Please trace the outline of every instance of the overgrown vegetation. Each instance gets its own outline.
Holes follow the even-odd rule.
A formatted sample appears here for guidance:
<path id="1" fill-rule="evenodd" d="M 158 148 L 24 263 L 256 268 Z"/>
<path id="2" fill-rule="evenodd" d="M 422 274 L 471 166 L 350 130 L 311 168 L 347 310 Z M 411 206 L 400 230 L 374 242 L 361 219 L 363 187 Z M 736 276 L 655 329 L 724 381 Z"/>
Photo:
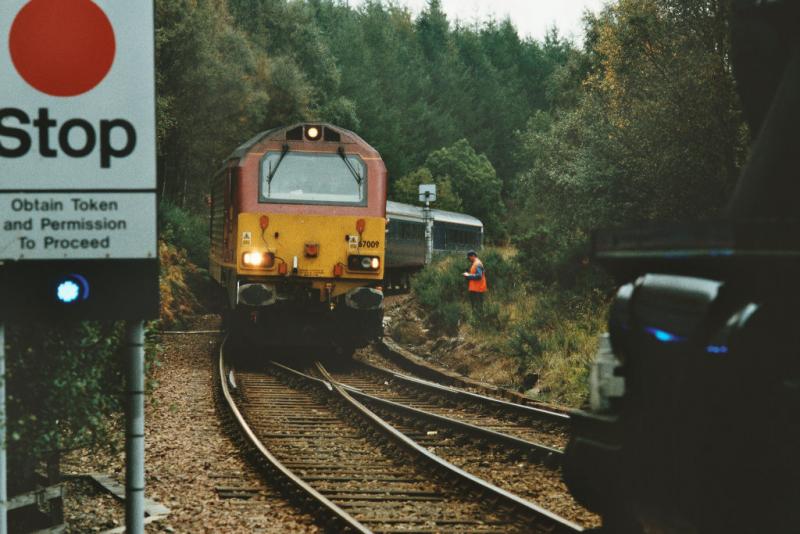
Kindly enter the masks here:
<path id="1" fill-rule="evenodd" d="M 185 252 L 186 256 L 194 265 L 203 267 L 208 265 L 210 241 L 207 215 L 203 213 L 196 213 L 179 207 L 168 201 L 162 201 L 159 207 L 159 235 L 160 239 Z"/>
<path id="2" fill-rule="evenodd" d="M 565 291 L 557 285 L 546 284 L 530 279 L 524 261 L 510 249 L 487 248 L 480 255 L 485 266 L 489 290 L 482 308 L 473 311 L 467 299 L 467 289 L 462 274 L 468 267 L 463 255 L 442 256 L 415 277 L 413 286 L 416 299 L 425 310 L 434 335 L 459 336 L 463 343 L 477 346 L 479 354 L 495 354 L 516 360 L 516 385 L 520 385 L 526 375 L 539 377 L 534 391 L 538 398 L 578 406 L 583 399 L 588 368 L 596 348 L 598 334 L 603 331 L 607 296 L 602 290 Z M 403 320 L 396 324 L 392 333 L 402 341 L 421 345 L 425 340 L 415 336 Z M 583 277 L 590 280 L 601 275 L 585 264 Z"/>
<path id="3" fill-rule="evenodd" d="M 38 461 L 72 448 L 105 444 L 109 436 L 108 417 L 119 411 L 122 391 L 121 368 L 118 350 L 122 334 L 121 324 L 92 322 L 39 325 L 14 325 L 8 328 L 7 379 L 9 472 L 12 495 L 15 490 L 28 488 L 33 484 L 32 475 Z"/>

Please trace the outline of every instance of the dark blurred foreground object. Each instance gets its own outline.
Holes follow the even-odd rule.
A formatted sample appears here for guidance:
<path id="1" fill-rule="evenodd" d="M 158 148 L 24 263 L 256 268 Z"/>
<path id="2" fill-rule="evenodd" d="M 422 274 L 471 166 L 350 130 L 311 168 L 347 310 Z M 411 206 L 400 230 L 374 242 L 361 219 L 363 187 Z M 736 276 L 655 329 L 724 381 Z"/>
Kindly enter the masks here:
<path id="1" fill-rule="evenodd" d="M 800 0 L 743 0 L 734 2 L 732 26 L 733 61 L 747 119 L 757 138 L 723 221 L 596 234 L 595 254 L 621 284 L 591 377 L 591 411 L 575 413 L 573 438 L 568 446 L 564 477 L 576 498 L 605 518 L 602 532 L 621 534 L 646 532 L 733 533 L 798 532 L 800 525 L 800 181 Z"/>

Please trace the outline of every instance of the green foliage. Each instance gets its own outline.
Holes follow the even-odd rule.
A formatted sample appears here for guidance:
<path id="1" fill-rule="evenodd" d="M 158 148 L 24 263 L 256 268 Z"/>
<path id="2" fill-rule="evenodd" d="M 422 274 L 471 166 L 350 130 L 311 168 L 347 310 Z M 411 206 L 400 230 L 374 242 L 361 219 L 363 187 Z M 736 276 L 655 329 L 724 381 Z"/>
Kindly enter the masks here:
<path id="1" fill-rule="evenodd" d="M 36 460 L 52 453 L 82 446 L 104 444 L 109 437 L 108 417 L 120 410 L 119 399 L 122 391 L 121 366 L 117 356 L 122 333 L 120 323 L 75 323 L 58 324 L 12 325 L 8 328 L 7 365 L 8 436 L 10 479 L 21 485 L 31 474 L 30 468 Z"/>
<path id="2" fill-rule="evenodd" d="M 287 56 L 271 56 L 238 27 L 228 11 L 227 3 L 214 0 L 159 0 L 156 4 L 156 51 L 159 141 L 159 185 L 166 198 L 179 205 L 202 209 L 209 178 L 220 166 L 222 159 L 244 140 L 266 128 L 299 120 L 308 114 L 314 95 L 303 69 Z"/>
<path id="3" fill-rule="evenodd" d="M 487 281 L 492 295 L 498 295 L 502 298 L 512 297 L 514 293 L 524 290 L 529 274 L 516 258 L 503 249 L 497 248 L 484 248 L 479 255 L 485 269 Z M 468 264 L 464 263 L 465 269 Z"/>
<path id="4" fill-rule="evenodd" d="M 208 218 L 203 215 L 198 215 L 186 209 L 181 208 L 164 199 L 159 206 L 159 215 L 160 225 L 159 234 L 161 239 L 181 249 L 185 250 L 188 257 L 196 266 L 207 266 L 210 243 Z"/>
<path id="5" fill-rule="evenodd" d="M 510 315 L 507 309 L 503 305 L 498 298 L 490 298 L 476 311 L 470 310 L 470 321 L 471 325 L 481 331 L 496 332 L 505 330 L 510 320 Z"/>
<path id="6" fill-rule="evenodd" d="M 577 406 L 583 401 L 587 374 L 596 349 L 597 335 L 605 329 L 605 319 L 609 296 L 601 289 L 607 282 L 591 277 L 592 269 L 586 268 L 583 275 L 575 277 L 577 290 L 567 292 L 557 283 L 542 284 L 530 282 L 528 259 L 507 249 L 486 248 L 480 254 L 486 269 L 488 288 L 482 308 L 474 312 L 466 302 L 467 286 L 461 274 L 466 268 L 466 260 L 460 255 L 440 257 L 415 277 L 412 286 L 419 303 L 426 312 L 433 327 L 448 335 L 460 335 L 481 346 L 480 352 L 505 354 L 514 358 L 522 375 L 533 373 L 540 377 L 538 388 L 540 398 Z"/>
<path id="7" fill-rule="evenodd" d="M 590 67 L 574 70 L 586 73 L 580 90 L 562 107 L 533 115 L 519 139 L 518 158 L 530 161 L 530 169 L 521 175 L 516 195 L 524 199 L 513 225 L 524 237 L 518 242 L 523 254 L 532 259 L 539 256 L 538 272 L 551 281 L 576 249 L 584 246 L 590 231 L 595 227 L 637 224 L 644 221 L 685 220 L 712 217 L 724 204 L 740 171 L 744 152 L 744 132 L 729 65 L 725 7 L 714 1 L 693 2 L 691 6 L 678 0 L 621 0 L 587 21 L 587 57 Z"/>
<path id="8" fill-rule="evenodd" d="M 605 321 L 608 298 L 600 292 L 586 291 L 566 293 L 558 286 L 537 286 L 530 293 L 532 302 L 525 314 L 509 328 L 507 350 L 518 359 L 522 373 L 532 372 L 538 375 L 537 395 L 540 399 L 554 401 L 567 405 L 578 407 L 585 403 L 588 375 L 597 347 L 597 336 L 606 329 Z"/>
<path id="9" fill-rule="evenodd" d="M 524 130 L 528 118 L 539 110 L 549 109 L 553 98 L 580 84 L 574 67 L 555 90 L 549 81 L 554 71 L 565 72 L 567 64 L 580 64 L 578 51 L 554 32 L 543 43 L 521 39 L 510 20 L 464 26 L 451 24 L 438 1 L 433 1 L 416 17 L 397 4 L 370 1 L 355 9 L 340 1 L 234 0 L 160 0 L 156 3 L 159 154 L 159 185 L 164 198 L 181 207 L 202 211 L 210 177 L 233 148 L 263 129 L 302 120 L 325 120 L 356 131 L 381 152 L 389 171 L 391 189 L 405 200 L 413 200 L 410 190 L 429 172 L 444 193 L 438 207 L 471 213 L 484 220 L 490 239 L 505 240 L 504 202 L 515 207 L 516 176 L 528 168 L 530 162 L 518 156 L 516 131 Z"/>
<path id="10" fill-rule="evenodd" d="M 413 278 L 413 286 L 420 303 L 431 312 L 430 318 L 434 325 L 448 332 L 455 332 L 464 315 L 464 294 L 466 290 L 466 285 L 462 274 L 465 269 L 463 256 L 459 255 L 438 257 L 436 262 L 422 270 Z"/>
<path id="11" fill-rule="evenodd" d="M 463 203 L 464 211 L 483 220 L 487 237 L 501 240 L 505 235 L 505 226 L 503 222 L 505 215 L 505 209 L 500 194 L 502 185 L 491 163 L 486 156 L 477 154 L 466 139 L 461 139 L 451 146 L 432 152 L 425 161 L 425 167 L 435 177 L 443 182 L 451 181 L 456 193 Z"/>
<path id="12" fill-rule="evenodd" d="M 488 248 L 481 252 L 489 287 L 488 297 L 479 313 L 474 313 L 467 303 L 468 286 L 462 274 L 469 269 L 469 264 L 463 254 L 457 254 L 438 256 L 433 263 L 422 270 L 414 277 L 412 286 L 420 304 L 430 312 L 433 324 L 448 332 L 455 332 L 460 322 L 467 320 L 477 328 L 501 330 L 505 328 L 510 318 L 507 310 L 503 309 L 503 301 L 513 297 L 516 292 L 524 291 L 524 281 L 522 270 L 515 260 L 499 249 Z"/>
<path id="13" fill-rule="evenodd" d="M 435 208 L 445 210 L 459 212 L 463 211 L 461 198 L 454 189 L 452 182 L 449 176 L 440 176 L 434 177 L 427 168 L 422 167 L 395 182 L 394 187 L 393 200 L 410 204 L 423 205 L 425 204 L 419 201 L 418 188 L 420 184 L 436 184 L 437 188 L 437 199 L 435 203 Z"/>
<path id="14" fill-rule="evenodd" d="M 160 306 L 159 319 L 163 327 L 176 326 L 182 325 L 185 318 L 202 312 L 203 308 L 199 301 L 198 284 L 191 284 L 203 276 L 195 264 L 188 259 L 185 250 L 161 239 L 159 243 L 159 255 L 160 267 L 159 280 Z M 208 282 L 206 278 L 206 283 L 201 285 L 206 286 Z"/>

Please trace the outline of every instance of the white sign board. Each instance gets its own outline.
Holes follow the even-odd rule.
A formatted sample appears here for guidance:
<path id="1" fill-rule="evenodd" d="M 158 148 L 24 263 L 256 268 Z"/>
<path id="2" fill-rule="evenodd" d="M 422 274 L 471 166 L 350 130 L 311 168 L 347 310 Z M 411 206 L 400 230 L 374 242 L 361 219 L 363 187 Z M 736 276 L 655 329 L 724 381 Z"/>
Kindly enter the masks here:
<path id="1" fill-rule="evenodd" d="M 156 230 L 153 223 L 156 219 L 156 193 L 63 193 L 52 193 L 0 194 L 0 257 L 20 260 L 32 258 L 41 259 L 87 259 L 106 258 L 111 259 L 156 258 Z"/>
<path id="2" fill-rule="evenodd" d="M 90 0 L 4 0 L 0 5 L 0 151 L 0 259 L 48 259 L 155 258 L 156 236 L 155 196 L 156 180 L 155 96 L 153 30 L 153 4 L 149 1 Z M 55 221 L 101 220 L 105 218 L 126 222 L 107 234 L 81 224 L 64 226 L 70 230 L 53 228 Z M 62 206 L 55 211 L 15 209 L 27 201 L 44 206 Z M 78 243 L 78 247 L 53 248 L 48 236 L 70 243 Z M 95 212 L 90 206 L 101 206 L 104 201 L 115 206 L 114 210 Z M 86 248 L 79 244 L 84 240 L 100 239 L 102 246 Z M 36 247 L 24 248 L 22 238 L 36 241 Z M 83 210 L 75 198 L 87 203 L 89 210 Z M 37 195 L 39 191 L 60 192 Z M 104 194 L 120 190 L 118 195 Z"/>
<path id="3" fill-rule="evenodd" d="M 432 202 L 436 200 L 436 184 L 419 184 L 419 199 L 421 202 L 428 201 Z"/>

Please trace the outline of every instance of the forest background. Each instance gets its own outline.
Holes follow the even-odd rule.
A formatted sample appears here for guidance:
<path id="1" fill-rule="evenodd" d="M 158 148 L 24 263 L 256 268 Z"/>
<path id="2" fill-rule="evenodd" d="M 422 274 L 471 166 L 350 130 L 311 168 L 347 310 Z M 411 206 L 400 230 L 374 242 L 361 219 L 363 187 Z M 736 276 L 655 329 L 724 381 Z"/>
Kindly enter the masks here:
<path id="1" fill-rule="evenodd" d="M 437 207 L 474 214 L 485 222 L 487 242 L 504 248 L 487 251 L 494 293 L 482 317 L 473 317 L 461 302 L 460 264 L 447 258 L 418 277 L 416 293 L 421 306 L 440 330 L 474 329 L 520 360 L 520 372 L 555 373 L 568 385 L 560 389 L 551 376 L 550 398 L 574 404 L 603 315 L 613 287 L 587 256 L 588 239 L 594 228 L 713 217 L 727 200 L 745 158 L 750 136 L 742 121 L 730 66 L 728 26 L 729 0 L 611 0 L 600 13 L 585 15 L 585 38 L 580 46 L 552 30 L 544 40 L 521 39 L 511 20 L 489 20 L 466 25 L 449 22 L 438 0 L 431 0 L 418 17 L 393 2 L 368 1 L 356 9 L 339 0 L 156 0 L 156 38 L 158 129 L 158 182 L 161 195 L 162 281 L 165 320 L 174 320 L 187 297 L 184 272 L 206 264 L 208 245 L 206 203 L 210 178 L 233 148 L 262 130 L 303 120 L 327 121 L 355 131 L 380 151 L 388 167 L 392 199 L 414 203 L 418 183 L 437 183 L 441 195 Z M 106 417 L 119 411 L 119 375 L 113 325 L 87 324 L 56 327 L 45 339 L 30 329 L 12 329 L 9 338 L 9 446 L 20 467 L 48 453 L 103 441 Z"/>

